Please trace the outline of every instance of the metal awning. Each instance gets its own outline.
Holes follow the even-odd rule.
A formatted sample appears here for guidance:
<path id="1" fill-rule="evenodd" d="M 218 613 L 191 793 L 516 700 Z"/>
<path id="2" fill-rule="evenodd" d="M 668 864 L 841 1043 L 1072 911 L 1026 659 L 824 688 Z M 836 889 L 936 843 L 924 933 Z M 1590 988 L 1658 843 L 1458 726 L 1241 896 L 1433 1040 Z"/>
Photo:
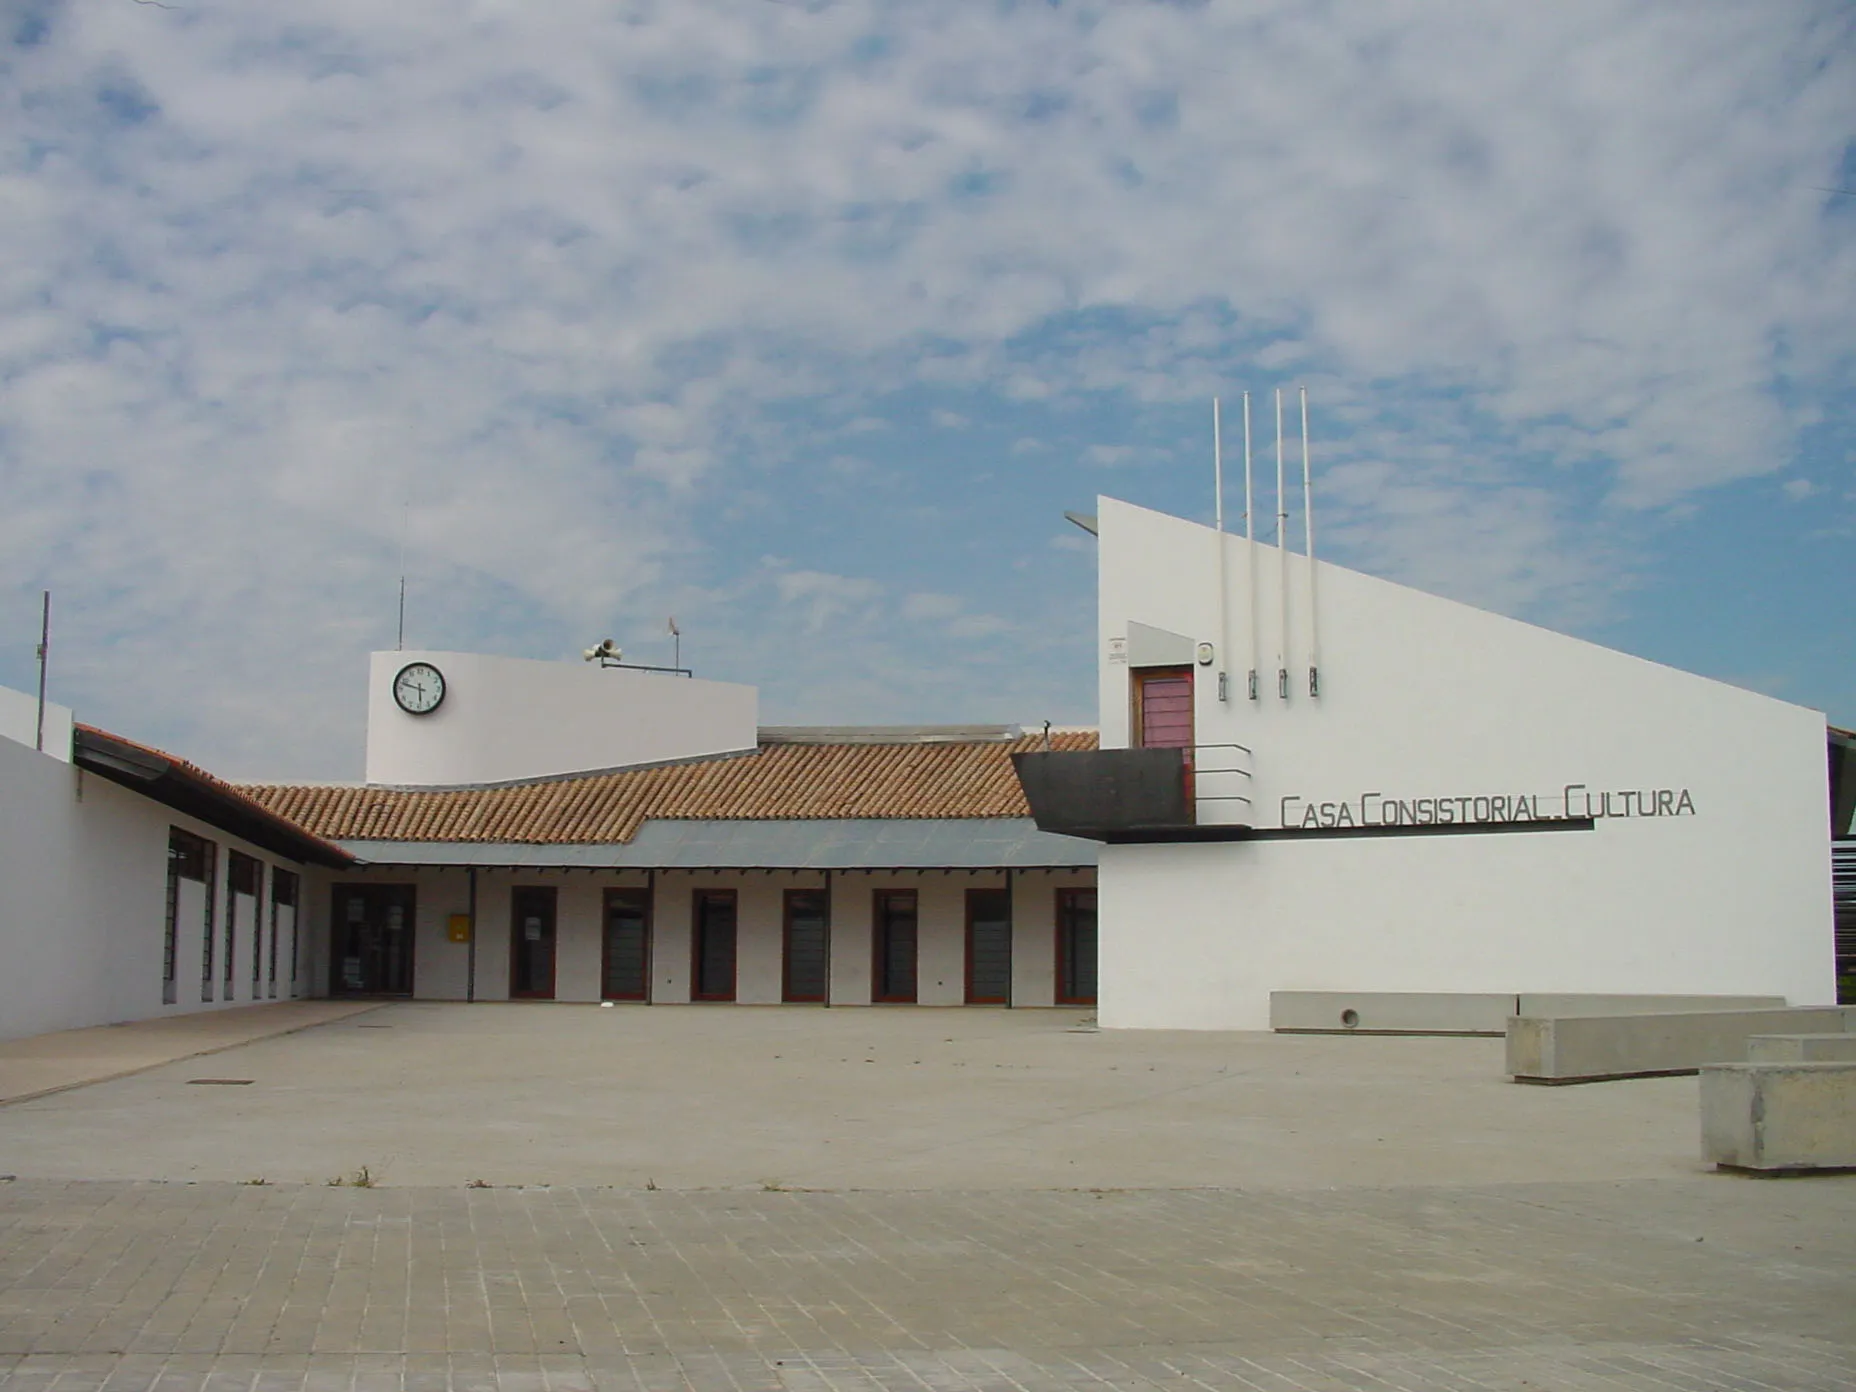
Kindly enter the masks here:
<path id="1" fill-rule="evenodd" d="M 1092 842 L 1038 830 L 1030 818 L 979 818 L 967 819 L 647 820 L 630 843 L 583 845 L 445 842 L 343 841 L 341 846 L 367 864 L 597 869 L 622 868 L 677 870 L 724 869 L 935 869 L 1090 868 L 1096 864 L 1098 847 Z"/>

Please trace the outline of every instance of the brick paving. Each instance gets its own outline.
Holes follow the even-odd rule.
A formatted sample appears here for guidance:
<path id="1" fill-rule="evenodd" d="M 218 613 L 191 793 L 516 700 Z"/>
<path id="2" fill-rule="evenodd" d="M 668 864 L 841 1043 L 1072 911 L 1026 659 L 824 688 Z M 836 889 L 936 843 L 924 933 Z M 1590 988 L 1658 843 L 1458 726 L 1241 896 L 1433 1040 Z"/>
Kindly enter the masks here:
<path id="1" fill-rule="evenodd" d="M 1262 1191 L 1222 1189 L 770 1192 L 346 1187 L 29 1180 L 0 1183 L 0 1379 L 11 1389 L 626 1389 L 630 1392 L 1140 1392 L 1165 1389 L 1745 1389 L 1844 1392 L 1856 1384 L 1856 1176 L 1789 1182 L 1692 1176 L 1621 1181 Z"/>

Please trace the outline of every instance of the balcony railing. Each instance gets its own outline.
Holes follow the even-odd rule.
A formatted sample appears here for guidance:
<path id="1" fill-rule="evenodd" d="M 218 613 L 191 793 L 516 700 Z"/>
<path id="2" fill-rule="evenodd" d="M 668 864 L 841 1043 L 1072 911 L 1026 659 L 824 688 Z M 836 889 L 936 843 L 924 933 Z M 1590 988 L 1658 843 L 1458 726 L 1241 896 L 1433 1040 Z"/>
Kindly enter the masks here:
<path id="1" fill-rule="evenodd" d="M 1201 825 L 1231 825 L 1248 826 L 1252 824 L 1252 750 L 1235 742 L 1195 745 L 1191 782 L 1194 822 Z"/>

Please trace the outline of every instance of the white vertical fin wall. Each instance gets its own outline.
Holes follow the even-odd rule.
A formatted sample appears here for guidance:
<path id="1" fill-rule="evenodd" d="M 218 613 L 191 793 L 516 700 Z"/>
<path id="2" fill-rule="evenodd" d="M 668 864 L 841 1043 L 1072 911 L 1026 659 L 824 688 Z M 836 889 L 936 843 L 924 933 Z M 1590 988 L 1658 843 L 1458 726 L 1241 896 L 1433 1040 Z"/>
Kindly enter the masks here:
<path id="1" fill-rule="evenodd" d="M 1269 991 L 1285 989 L 1726 994 L 1780 994 L 1797 1004 L 1834 1000 L 1824 722 L 1822 714 L 1320 562 L 1321 696 L 1307 695 L 1307 565 L 1290 565 L 1290 698 L 1278 697 L 1275 676 L 1280 572 L 1266 546 L 1259 565 L 1260 700 L 1245 699 L 1249 560 L 1242 537 L 1226 537 L 1233 651 L 1197 673 L 1194 716 L 1199 743 L 1237 742 L 1251 749 L 1254 825 L 1271 828 L 1441 815 L 1499 817 L 1493 798 L 1544 816 L 1610 810 L 1589 830 L 1104 848 L 1099 866 L 1102 1022 L 1107 1027 L 1267 1029 Z M 1103 747 L 1125 747 L 1129 738 L 1129 666 L 1109 658 L 1132 622 L 1213 642 L 1218 629 L 1217 536 L 1211 529 L 1105 498 L 1100 500 L 1099 695 Z M 1230 700 L 1217 701 L 1215 672 L 1230 672 Z"/>

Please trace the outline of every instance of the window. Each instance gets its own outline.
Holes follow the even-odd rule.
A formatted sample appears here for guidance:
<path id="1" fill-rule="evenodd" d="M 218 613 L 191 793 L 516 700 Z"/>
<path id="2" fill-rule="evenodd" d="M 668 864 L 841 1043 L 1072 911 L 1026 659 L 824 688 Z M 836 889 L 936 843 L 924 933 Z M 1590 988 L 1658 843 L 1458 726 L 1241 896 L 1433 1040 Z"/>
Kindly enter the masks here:
<path id="1" fill-rule="evenodd" d="M 788 889 L 784 895 L 783 964 L 783 1001 L 794 1003 L 823 1003 L 827 993 L 829 913 L 828 892 L 822 889 Z"/>
<path id="2" fill-rule="evenodd" d="M 181 881 L 208 884 L 211 874 L 211 844 L 195 834 L 171 826 L 168 852 L 162 973 L 162 1004 L 175 1004 L 178 999 L 178 976 Z M 209 951 L 211 928 L 211 891 L 209 887 L 204 894 Z M 210 964 L 207 969 L 207 978 L 210 983 Z"/>
<path id="3" fill-rule="evenodd" d="M 215 904 L 214 888 L 217 876 L 217 849 L 213 842 L 199 839 L 203 853 L 202 868 L 202 881 L 206 888 L 204 899 L 202 946 L 202 983 L 201 1000 L 208 1003 L 214 1000 Z"/>
<path id="4" fill-rule="evenodd" d="M 917 999 L 917 952 L 918 902 L 915 890 L 880 890 L 875 892 L 873 920 L 873 1001 L 893 1003 L 914 1003 Z"/>
<path id="5" fill-rule="evenodd" d="M 737 919 L 736 893 L 732 890 L 699 890 L 694 892 L 692 922 L 692 999 L 700 1001 L 733 1001 L 736 997 L 736 941 Z"/>
<path id="6" fill-rule="evenodd" d="M 261 876 L 261 863 L 249 856 L 237 851 L 229 851 L 227 878 L 223 973 L 226 1001 L 235 999 L 235 965 L 238 924 L 238 896 L 245 895 L 255 901 Z M 254 940 L 254 987 L 257 979 L 255 968 L 256 944 Z"/>
<path id="7" fill-rule="evenodd" d="M 273 927 L 272 960 L 272 983 L 276 981 L 277 927 L 281 915 L 287 913 L 290 931 L 289 974 L 290 995 L 294 998 L 298 974 L 298 947 L 297 908 L 299 893 L 299 881 L 296 873 L 274 866 L 272 878 L 272 893 L 271 910 Z"/>
<path id="8" fill-rule="evenodd" d="M 1006 888 L 968 889 L 966 897 L 967 941 L 966 1000 L 968 1004 L 1009 1004 L 1011 995 L 1012 943 L 1011 891 Z"/>

